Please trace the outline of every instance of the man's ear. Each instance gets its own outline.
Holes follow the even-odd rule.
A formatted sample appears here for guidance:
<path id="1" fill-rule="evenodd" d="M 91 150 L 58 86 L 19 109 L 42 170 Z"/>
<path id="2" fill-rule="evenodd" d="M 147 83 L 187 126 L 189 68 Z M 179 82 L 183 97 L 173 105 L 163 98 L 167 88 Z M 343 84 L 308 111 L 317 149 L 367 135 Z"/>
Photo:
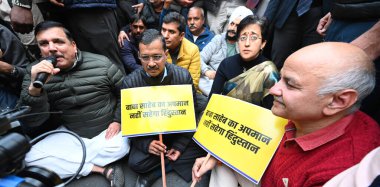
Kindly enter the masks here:
<path id="1" fill-rule="evenodd" d="M 180 33 L 180 38 L 181 36 L 180 41 L 182 41 L 185 35 L 185 32 L 181 32 L 183 33 Z"/>
<path id="2" fill-rule="evenodd" d="M 343 90 L 333 94 L 331 97 L 328 105 L 324 107 L 323 112 L 326 116 L 331 116 L 336 114 L 342 111 L 344 111 L 348 109 L 353 106 L 356 102 L 358 98 L 358 94 L 356 90 L 350 89 L 346 89 L 344 90 Z"/>
<path id="3" fill-rule="evenodd" d="M 71 41 L 71 45 L 75 48 L 75 53 L 79 52 L 78 51 L 77 46 L 75 41 Z"/>

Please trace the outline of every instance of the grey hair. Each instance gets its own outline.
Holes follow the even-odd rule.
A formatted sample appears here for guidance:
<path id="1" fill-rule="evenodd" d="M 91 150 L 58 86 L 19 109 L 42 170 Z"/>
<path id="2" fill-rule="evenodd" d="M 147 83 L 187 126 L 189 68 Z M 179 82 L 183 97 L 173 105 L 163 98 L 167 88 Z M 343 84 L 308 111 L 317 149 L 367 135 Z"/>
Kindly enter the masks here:
<path id="1" fill-rule="evenodd" d="M 189 11 L 189 13 L 191 9 L 199 9 L 200 10 L 202 19 L 205 20 L 204 12 L 203 8 L 196 6 L 194 6 L 190 8 Z"/>
<path id="2" fill-rule="evenodd" d="M 359 109 L 364 98 L 370 94 L 374 90 L 376 80 L 375 76 L 376 72 L 374 67 L 372 63 L 371 67 L 356 66 L 348 70 L 344 70 L 341 72 L 334 75 L 330 76 L 324 81 L 323 86 L 319 90 L 317 95 L 322 96 L 326 94 L 335 93 L 342 90 L 347 89 L 355 89 L 358 93 L 358 98 L 355 104 L 350 108 L 349 113 L 354 112 Z"/>

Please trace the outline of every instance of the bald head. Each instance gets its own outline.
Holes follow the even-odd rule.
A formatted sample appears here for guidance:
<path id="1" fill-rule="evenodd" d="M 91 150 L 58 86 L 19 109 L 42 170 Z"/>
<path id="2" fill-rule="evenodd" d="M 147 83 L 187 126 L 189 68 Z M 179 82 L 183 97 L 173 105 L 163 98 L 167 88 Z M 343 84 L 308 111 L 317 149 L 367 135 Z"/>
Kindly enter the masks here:
<path id="1" fill-rule="evenodd" d="M 375 85 L 375 71 L 374 64 L 366 54 L 366 53 L 356 46 L 347 43 L 335 42 L 325 42 L 308 46 L 301 49 L 292 54 L 285 62 L 284 67 L 289 65 L 296 66 L 301 66 L 309 70 L 309 72 L 321 80 L 319 95 L 334 93 L 346 89 L 352 89 L 358 92 L 358 96 L 357 101 L 354 106 L 354 109 L 357 109 L 364 98 L 371 93 Z"/>
<path id="2" fill-rule="evenodd" d="M 286 61 L 291 61 L 295 60 L 300 61 L 309 65 L 323 68 L 323 69 L 330 68 L 333 74 L 336 73 L 336 68 L 348 68 L 353 67 L 371 69 L 373 68 L 373 63 L 365 53 L 359 48 L 353 45 L 347 43 L 337 42 L 325 42 L 307 46 L 301 49 L 292 54 Z"/>

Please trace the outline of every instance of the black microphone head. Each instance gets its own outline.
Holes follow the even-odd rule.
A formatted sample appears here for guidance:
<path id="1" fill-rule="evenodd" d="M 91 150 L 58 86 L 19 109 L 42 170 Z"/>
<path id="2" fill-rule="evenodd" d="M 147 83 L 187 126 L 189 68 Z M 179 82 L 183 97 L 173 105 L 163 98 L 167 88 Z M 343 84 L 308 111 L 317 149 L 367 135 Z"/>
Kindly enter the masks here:
<path id="1" fill-rule="evenodd" d="M 33 86 L 37 88 L 42 88 L 46 81 L 48 77 L 48 74 L 43 72 L 39 73 L 38 73 L 36 78 L 34 82 L 33 81 Z M 54 56 L 49 56 L 42 59 L 45 60 L 51 63 L 52 63 L 53 67 L 55 67 L 57 63 L 57 58 Z"/>
<path id="2" fill-rule="evenodd" d="M 42 88 L 44 84 L 44 82 L 39 80 L 37 80 L 33 82 L 33 86 L 37 88 Z"/>
<path id="3" fill-rule="evenodd" d="M 49 56 L 44 59 L 52 63 L 54 67 L 56 65 L 57 61 L 57 60 L 56 56 Z"/>

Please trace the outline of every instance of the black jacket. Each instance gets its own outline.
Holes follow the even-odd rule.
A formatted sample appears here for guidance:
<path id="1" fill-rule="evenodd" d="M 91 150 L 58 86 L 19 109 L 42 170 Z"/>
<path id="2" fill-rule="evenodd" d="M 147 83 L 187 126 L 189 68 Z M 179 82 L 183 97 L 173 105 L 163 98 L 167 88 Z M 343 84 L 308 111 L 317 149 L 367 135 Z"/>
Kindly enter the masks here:
<path id="1" fill-rule="evenodd" d="M 192 139 L 194 133 L 176 133 L 174 134 L 167 134 L 163 135 L 163 140 L 164 144 L 169 148 L 167 149 L 173 148 L 181 152 L 181 156 L 178 160 L 174 162 L 170 162 L 173 169 L 182 177 L 187 181 L 191 181 L 191 168 L 194 163 L 195 159 L 206 154 L 204 151 L 196 145 Z M 162 82 L 158 81 L 155 79 L 147 76 L 146 72 L 141 68 L 133 72 L 123 79 L 123 88 L 131 88 L 151 86 L 166 85 L 177 85 L 192 84 L 192 79 L 190 74 L 187 70 L 180 67 L 172 64 L 166 63 L 167 75 Z M 131 138 L 131 148 L 129 162 L 132 160 L 136 160 L 139 158 L 130 158 L 136 155 L 144 155 L 146 156 L 150 154 L 148 151 L 149 145 L 153 140 L 158 140 L 158 135 L 152 135 L 150 136 L 144 136 Z M 195 98 L 195 89 L 193 85 L 193 98 Z M 156 157 L 158 156 L 152 155 L 150 157 Z"/>
<path id="2" fill-rule="evenodd" d="M 12 33 L 9 29 L 2 25 L 0 25 L 0 48 L 3 54 L 0 56 L 0 60 L 13 66 L 17 69 L 18 74 L 13 76 L 9 74 L 0 73 L 0 88 L 5 87 L 12 91 L 14 95 L 19 95 L 21 88 L 21 84 L 24 76 L 26 72 L 26 67 L 30 62 L 26 55 L 26 51 L 18 37 Z"/>
<path id="3" fill-rule="evenodd" d="M 335 0 L 331 2 L 331 13 L 333 18 L 340 19 L 372 19 L 376 19 L 380 18 L 380 1 L 376 0 Z"/>
<path id="4" fill-rule="evenodd" d="M 119 68 L 104 56 L 86 52 L 78 52 L 78 63 L 71 69 L 67 71 L 62 71 L 56 75 L 52 76 L 50 80 L 44 85 L 43 90 L 40 96 L 36 97 L 29 95 L 28 90 L 30 83 L 30 72 L 31 66 L 27 66 L 28 73 L 24 78 L 20 99 L 21 105 L 31 106 L 32 110 L 30 113 L 35 113 L 53 111 L 62 111 L 62 114 L 52 115 L 46 113 L 32 116 L 22 119 L 23 124 L 29 127 L 37 127 L 43 125 L 63 125 L 80 136 L 82 137 L 91 138 L 99 134 L 108 127 L 111 122 L 120 122 L 120 89 L 122 82 L 123 75 Z M 35 61 L 32 65 L 39 63 Z"/>

